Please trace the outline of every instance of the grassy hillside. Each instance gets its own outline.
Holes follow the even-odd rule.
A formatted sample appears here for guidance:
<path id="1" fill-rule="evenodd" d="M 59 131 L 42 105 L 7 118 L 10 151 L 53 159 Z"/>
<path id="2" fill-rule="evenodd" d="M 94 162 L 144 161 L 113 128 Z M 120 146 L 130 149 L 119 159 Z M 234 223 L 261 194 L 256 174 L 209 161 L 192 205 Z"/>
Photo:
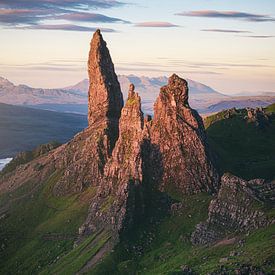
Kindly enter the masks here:
<path id="1" fill-rule="evenodd" d="M 197 223 L 206 219 L 208 206 L 211 196 L 207 194 L 178 197 L 177 201 L 182 203 L 182 208 L 175 213 L 160 213 L 157 208 L 151 208 L 151 214 L 160 218 L 153 221 L 149 219 L 145 220 L 143 224 L 132 230 L 114 250 L 105 257 L 103 261 L 88 271 L 86 274 L 182 274 L 181 270 L 185 265 L 191 268 L 197 274 L 204 274 L 215 271 L 220 272 L 223 265 L 223 270 L 233 271 L 241 266 L 246 265 L 260 266 L 267 274 L 274 268 L 273 237 L 275 225 L 256 231 L 249 235 L 240 235 L 231 244 L 221 243 L 213 247 L 193 247 L 190 241 L 190 236 Z M 90 259 L 108 240 L 110 236 L 99 233 L 98 237 L 91 234 L 84 242 L 77 246 L 73 245 L 79 227 L 85 218 L 88 203 L 94 194 L 95 190 L 89 189 L 80 195 L 67 197 L 56 198 L 51 195 L 51 188 L 58 179 L 60 172 L 54 172 L 48 181 L 38 186 L 34 186 L 30 183 L 16 191 L 0 198 L 0 209 L 9 201 L 11 210 L 0 224 L 1 233 L 0 238 L 1 245 L 0 256 L 0 274 L 74 274 L 83 268 Z M 238 241 L 242 239 L 242 246 Z"/>
<path id="2" fill-rule="evenodd" d="M 12 157 L 17 153 L 21 151 L 31 150 L 41 144 L 47 143 L 50 141 L 55 140 L 61 143 L 68 141 L 71 137 L 87 126 L 87 121 L 86 116 L 71 114 L 54 112 L 34 109 L 0 103 L 0 158 Z"/>
<path id="3" fill-rule="evenodd" d="M 213 274 L 235 274 L 236 269 L 253 266 L 256 271 L 259 267 L 266 274 L 271 274 L 275 267 L 274 242 L 274 236 L 275 224 L 263 229 L 259 229 L 247 234 L 232 235 L 228 236 L 229 241 L 224 240 L 211 247 L 199 246 L 192 246 L 190 239 L 196 225 L 207 218 L 208 204 L 213 197 L 208 194 L 203 193 L 195 195 L 182 196 L 170 194 L 172 201 L 179 204 L 178 211 L 168 211 L 159 207 L 157 195 L 148 211 L 148 217 L 125 235 L 120 243 L 102 261 L 86 272 L 93 275 L 104 274 L 153 274 L 187 274 L 181 270 L 190 268 L 197 274 L 207 274 L 213 272 Z M 58 197 L 53 196 L 52 190 L 63 171 L 55 171 L 46 182 L 29 182 L 15 191 L 0 195 L 0 274 L 75 274 L 79 271 L 83 271 L 91 259 L 108 241 L 110 236 L 103 232 L 87 237 L 80 245 L 74 245 L 79 227 L 85 219 L 89 203 L 97 191 L 92 187 L 77 195 Z M 274 177 L 274 147 L 274 118 L 273 111 L 275 106 L 270 106 L 267 110 L 271 115 L 271 122 L 268 127 L 261 129 L 243 119 L 246 114 L 243 110 L 227 119 L 227 113 L 220 113 L 209 118 L 206 122 L 211 146 L 215 150 L 221 170 L 227 170 L 245 177 L 261 177 L 270 178 Z M 269 208 L 262 208 L 270 215 L 274 216 L 274 211 Z"/>
<path id="4" fill-rule="evenodd" d="M 94 194 L 94 190 L 90 188 L 80 195 L 61 197 L 54 197 L 52 194 L 52 188 L 61 175 L 61 171 L 55 171 L 46 182 L 40 183 L 30 182 L 17 190 L 0 196 L 0 242 L 1 246 L 0 251 L 0 274 L 14 274 L 18 273 L 25 274 L 38 274 L 42 269 L 52 265 L 64 254 L 73 249 L 73 244 L 76 238 L 79 225 L 86 219 L 88 205 L 91 198 Z"/>
<path id="5" fill-rule="evenodd" d="M 205 123 L 207 129 L 207 133 L 210 145 L 212 149 L 215 153 L 217 158 L 217 162 L 222 172 L 230 172 L 246 179 L 258 178 L 273 179 L 275 178 L 275 117 L 275 105 L 273 104 L 266 108 L 266 111 L 269 115 L 269 123 L 264 127 L 255 126 L 257 125 L 253 122 L 249 122 L 244 118 L 248 113 L 244 110 L 240 110 L 228 117 L 228 112 L 224 111 L 206 118 Z"/>

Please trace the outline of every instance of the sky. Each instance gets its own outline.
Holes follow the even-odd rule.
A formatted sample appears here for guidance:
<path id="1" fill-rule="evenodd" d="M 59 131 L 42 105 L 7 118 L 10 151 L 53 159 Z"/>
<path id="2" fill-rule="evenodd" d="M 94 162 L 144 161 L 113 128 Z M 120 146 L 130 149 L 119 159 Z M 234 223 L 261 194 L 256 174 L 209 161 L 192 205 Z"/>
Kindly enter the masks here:
<path id="1" fill-rule="evenodd" d="M 87 77 L 87 61 L 90 41 L 95 30 L 100 27 L 111 53 L 117 74 L 133 74 L 153 77 L 177 73 L 182 77 L 192 79 L 210 86 L 220 92 L 231 94 L 242 92 L 275 92 L 275 0 L 269 0 L 164 0 L 54 0 L 0 0 L 0 76 L 7 78 L 16 84 L 25 84 L 33 87 L 56 88 L 72 85 Z"/>

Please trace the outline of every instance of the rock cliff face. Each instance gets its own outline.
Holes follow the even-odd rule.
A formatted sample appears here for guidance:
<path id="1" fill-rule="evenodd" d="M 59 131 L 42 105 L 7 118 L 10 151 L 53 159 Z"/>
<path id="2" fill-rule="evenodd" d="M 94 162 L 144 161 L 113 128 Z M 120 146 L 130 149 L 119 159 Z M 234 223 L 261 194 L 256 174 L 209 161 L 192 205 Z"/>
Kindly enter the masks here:
<path id="1" fill-rule="evenodd" d="M 192 235 L 192 240 L 193 244 L 210 244 L 225 237 L 227 235 L 231 233 L 241 232 L 245 232 L 262 227 L 266 226 L 274 221 L 268 219 L 261 209 L 265 202 L 269 202 L 263 195 L 261 190 L 266 194 L 266 190 L 268 189 L 270 196 L 274 198 L 275 189 L 274 184 L 272 185 L 261 180 L 256 180 L 246 181 L 230 174 L 224 174 L 221 180 L 221 186 L 216 198 L 211 201 L 208 211 L 208 218 L 206 222 L 203 222 L 197 225 L 196 229 Z"/>
<path id="2" fill-rule="evenodd" d="M 122 110 L 119 125 L 119 136 L 112 153 L 105 166 L 103 178 L 96 199 L 92 202 L 87 220 L 80 230 L 82 235 L 89 234 L 105 229 L 111 229 L 113 238 L 118 239 L 120 232 L 128 229 L 141 218 L 146 207 L 147 196 L 153 188 L 163 191 L 170 188 L 180 193 L 195 193 L 205 191 L 215 191 L 218 185 L 218 176 L 211 162 L 202 121 L 199 115 L 188 106 L 188 89 L 187 82 L 176 75 L 171 75 L 168 85 L 162 88 L 155 106 L 155 116 L 153 120 L 149 117 L 144 120 L 141 108 L 141 101 L 132 84 L 130 86 L 128 98 Z"/>
<path id="3" fill-rule="evenodd" d="M 190 108 L 188 101 L 188 83 L 174 74 L 169 79 L 168 85 L 161 88 L 160 94 L 155 104 L 154 109 L 155 113 L 150 132 L 151 143 L 158 148 L 162 159 L 163 173 L 160 181 L 160 185 L 163 190 L 172 188 L 183 193 L 194 193 L 204 191 L 213 191 L 217 189 L 218 185 L 218 175 L 214 168 L 212 163 L 202 119 L 196 111 Z"/>

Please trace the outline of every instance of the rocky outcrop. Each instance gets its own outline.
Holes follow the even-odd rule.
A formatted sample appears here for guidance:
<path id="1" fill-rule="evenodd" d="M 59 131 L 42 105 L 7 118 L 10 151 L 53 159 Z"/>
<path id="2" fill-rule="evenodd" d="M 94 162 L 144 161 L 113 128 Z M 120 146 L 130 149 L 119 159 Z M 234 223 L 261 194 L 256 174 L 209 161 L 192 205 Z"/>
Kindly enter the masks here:
<path id="1" fill-rule="evenodd" d="M 80 230 L 82 235 L 98 231 L 103 229 L 112 230 L 112 238 L 116 240 L 121 230 L 132 225 L 135 219 L 142 214 L 144 209 L 143 196 L 143 188 L 142 183 L 143 179 L 142 166 L 142 156 L 141 151 L 143 136 L 143 114 L 141 110 L 141 101 L 139 95 L 134 92 L 134 86 L 131 84 L 128 98 L 122 110 L 119 125 L 119 137 L 117 141 L 111 157 L 105 167 L 103 183 L 95 200 L 92 202 L 87 220 Z"/>
<path id="2" fill-rule="evenodd" d="M 224 174 L 221 180 L 221 187 L 216 198 L 211 201 L 208 211 L 208 217 L 207 221 L 197 225 L 191 239 L 193 244 L 200 244 L 204 245 L 213 243 L 231 233 L 244 232 L 266 226 L 273 222 L 269 220 L 261 209 L 265 202 L 262 197 L 259 192 L 255 192 L 255 188 L 259 190 L 255 185 L 264 185 L 266 184 L 259 180 L 246 181 L 230 174 Z M 270 189 L 270 185 L 267 182 L 267 184 Z"/>
<path id="3" fill-rule="evenodd" d="M 147 116 L 144 120 L 141 108 L 141 101 L 139 96 L 134 90 L 134 85 L 130 84 L 128 98 L 121 112 L 121 117 L 119 123 L 119 136 L 112 153 L 105 166 L 104 173 L 96 198 L 91 204 L 87 220 L 80 229 L 81 235 L 90 234 L 105 229 L 111 229 L 113 237 L 117 238 L 120 232 L 129 228 L 141 217 L 144 212 L 146 197 L 153 190 L 164 190 L 171 188 L 182 193 L 195 193 L 203 191 L 214 191 L 218 185 L 218 176 L 213 166 L 207 143 L 202 121 L 197 112 L 190 108 L 188 101 L 188 87 L 187 82 L 176 75 L 171 75 L 168 85 L 163 87 L 155 105 L 155 115 L 153 120 Z"/>
<path id="4" fill-rule="evenodd" d="M 257 109 L 250 108 L 246 108 L 247 114 L 246 118 L 248 122 L 253 123 L 257 126 L 255 127 L 264 128 L 268 126 L 270 121 L 268 116 L 263 108 L 255 108 Z"/>
<path id="5" fill-rule="evenodd" d="M 11 190 L 21 185 L 30 180 L 41 182 L 46 181 L 53 171 L 58 171 L 59 176 L 57 184 L 55 184 L 53 190 L 54 194 L 59 196 L 74 193 L 80 192 L 89 186 L 93 186 L 97 187 L 101 185 L 103 177 L 105 164 L 112 153 L 113 148 L 118 136 L 118 123 L 122 106 L 122 95 L 109 52 L 99 30 L 95 32 L 91 44 L 91 48 L 89 56 L 89 77 L 92 82 L 89 91 L 89 127 L 77 135 L 69 142 L 52 151 L 47 155 L 33 161 L 23 166 L 19 167 L 15 173 L 6 176 L 5 179 L 0 179 L 0 189 Z M 38 162 L 40 170 L 36 169 Z"/>
<path id="6" fill-rule="evenodd" d="M 158 150 L 160 155 L 157 159 L 161 158 L 162 166 L 162 175 L 160 179 L 160 185 L 162 190 L 167 190 L 172 189 L 177 192 L 186 193 L 195 193 L 203 191 L 213 191 L 217 189 L 218 185 L 218 176 L 213 166 L 206 138 L 206 136 L 202 120 L 198 113 L 189 106 L 188 99 L 188 83 L 183 79 L 174 74 L 169 79 L 168 85 L 162 87 L 158 98 L 154 106 L 154 117 L 150 131 L 150 139 L 153 146 Z"/>
<path id="7" fill-rule="evenodd" d="M 116 238 L 121 230 L 131 226 L 135 221 L 142 217 L 145 205 L 144 198 L 153 194 L 152 188 L 157 192 L 169 189 L 183 193 L 196 193 L 202 191 L 215 191 L 218 184 L 218 176 L 212 164 L 202 120 L 196 111 L 190 108 L 188 101 L 188 83 L 176 75 L 171 76 L 167 85 L 162 88 L 155 105 L 155 115 L 153 120 L 149 115 L 144 119 L 141 109 L 141 100 L 133 84 L 130 85 L 128 98 L 123 108 L 122 94 L 109 52 L 99 30 L 93 36 L 89 55 L 88 68 L 90 81 L 89 94 L 89 112 L 88 117 L 89 127 L 77 135 L 70 141 L 45 155 L 18 168 L 15 172 L 4 179 L 5 183 L 0 187 L 11 186 L 16 187 L 31 179 L 42 183 L 48 180 L 53 173 L 58 174 L 55 178 L 56 182 L 52 188 L 53 193 L 58 196 L 81 192 L 91 185 L 95 188 L 95 196 L 91 202 L 87 220 L 80 230 L 81 235 L 102 230 L 111 230 Z"/>

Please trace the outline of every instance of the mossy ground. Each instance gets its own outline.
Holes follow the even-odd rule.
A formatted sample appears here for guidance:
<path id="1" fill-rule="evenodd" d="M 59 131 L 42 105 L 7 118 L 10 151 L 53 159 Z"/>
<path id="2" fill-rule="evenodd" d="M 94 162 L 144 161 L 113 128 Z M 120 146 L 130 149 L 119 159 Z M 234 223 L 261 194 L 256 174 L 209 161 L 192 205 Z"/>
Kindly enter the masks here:
<path id="1" fill-rule="evenodd" d="M 56 183 L 60 176 L 61 172 L 56 171 L 45 183 L 37 183 L 30 182 L 13 192 L 4 194 L 0 198 L 0 209 L 4 209 L 7 205 L 6 217 L 0 220 L 0 242 L 2 247 L 0 250 L 0 274 L 15 274 L 19 273 L 26 274 L 37 274 L 44 268 L 52 265 L 60 255 L 64 254 L 73 249 L 73 244 L 78 232 L 79 227 L 86 217 L 89 199 L 95 194 L 92 188 L 86 190 L 81 196 L 77 195 L 62 197 L 54 197 L 52 194 L 52 187 Z"/>

